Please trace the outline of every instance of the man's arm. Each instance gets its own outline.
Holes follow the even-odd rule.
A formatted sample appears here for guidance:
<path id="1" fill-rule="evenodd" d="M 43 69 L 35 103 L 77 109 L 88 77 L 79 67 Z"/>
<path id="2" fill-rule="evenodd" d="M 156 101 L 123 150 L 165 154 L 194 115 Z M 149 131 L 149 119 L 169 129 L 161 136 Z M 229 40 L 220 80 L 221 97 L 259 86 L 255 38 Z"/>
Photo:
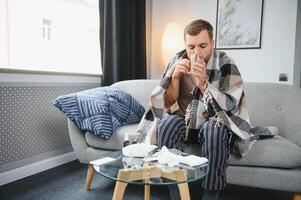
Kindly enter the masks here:
<path id="1" fill-rule="evenodd" d="M 168 108 L 172 106 L 176 101 L 178 99 L 179 93 L 179 88 L 180 82 L 179 78 L 176 78 L 172 77 L 171 81 L 167 88 L 165 92 L 164 99 L 164 103 L 166 108 Z"/>
<path id="2" fill-rule="evenodd" d="M 183 60 L 179 60 L 175 67 L 175 69 L 172 75 L 170 84 L 168 86 L 165 92 L 164 97 L 164 103 L 166 108 L 168 108 L 172 106 L 177 100 L 179 96 L 180 82 L 180 80 L 183 75 L 184 74 L 188 73 L 190 64 L 190 61 L 187 59 L 181 59 Z"/>

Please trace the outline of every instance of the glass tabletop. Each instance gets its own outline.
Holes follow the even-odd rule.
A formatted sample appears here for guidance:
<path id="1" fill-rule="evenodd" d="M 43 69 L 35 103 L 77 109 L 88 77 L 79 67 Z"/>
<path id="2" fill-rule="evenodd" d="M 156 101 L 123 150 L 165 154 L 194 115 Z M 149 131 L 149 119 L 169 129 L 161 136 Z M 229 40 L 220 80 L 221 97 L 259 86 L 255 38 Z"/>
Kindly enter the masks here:
<path id="1" fill-rule="evenodd" d="M 95 170 L 103 176 L 113 180 L 132 184 L 143 185 L 167 185 L 185 183 L 194 181 L 199 180 L 206 176 L 208 172 L 208 163 L 198 166 L 192 167 L 184 164 L 180 164 L 174 167 L 170 167 L 165 164 L 161 164 L 156 161 L 151 161 L 147 162 L 142 159 L 144 158 L 129 157 L 125 157 L 122 153 L 122 151 L 116 151 L 112 152 L 106 153 L 99 157 L 99 159 L 107 157 L 111 157 L 117 159 L 114 161 L 106 164 L 100 165 L 94 165 Z"/>

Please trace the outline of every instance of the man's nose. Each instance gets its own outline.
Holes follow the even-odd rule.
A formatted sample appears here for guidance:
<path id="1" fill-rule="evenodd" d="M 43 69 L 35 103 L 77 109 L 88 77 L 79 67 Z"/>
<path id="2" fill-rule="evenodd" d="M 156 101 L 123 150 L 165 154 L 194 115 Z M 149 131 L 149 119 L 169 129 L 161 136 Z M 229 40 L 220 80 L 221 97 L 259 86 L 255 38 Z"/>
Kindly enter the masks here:
<path id="1" fill-rule="evenodd" d="M 201 54 L 201 48 L 200 47 L 196 47 L 195 49 L 194 47 L 194 54 Z"/>

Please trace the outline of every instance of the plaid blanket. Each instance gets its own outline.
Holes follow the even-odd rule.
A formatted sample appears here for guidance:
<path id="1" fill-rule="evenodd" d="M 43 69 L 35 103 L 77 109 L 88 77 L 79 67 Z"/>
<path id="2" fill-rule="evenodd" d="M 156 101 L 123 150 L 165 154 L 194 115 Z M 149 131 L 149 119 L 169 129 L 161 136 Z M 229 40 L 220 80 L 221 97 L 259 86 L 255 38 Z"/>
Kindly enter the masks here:
<path id="1" fill-rule="evenodd" d="M 215 116 L 209 119 L 212 120 L 216 120 L 220 123 L 222 123 L 228 127 L 237 137 L 236 142 L 236 149 L 243 157 L 247 154 L 255 142 L 254 136 L 250 131 L 250 125 L 243 87 L 243 81 L 237 68 L 232 59 L 227 56 L 224 52 L 213 50 L 212 55 L 207 64 L 206 72 L 208 77 L 208 87 L 204 93 L 202 99 L 201 99 L 205 104 L 210 105 L 215 108 Z M 178 60 L 185 58 L 187 55 L 185 50 L 183 50 L 174 57 L 169 64 L 159 85 L 152 92 L 149 103 L 149 107 L 146 111 L 140 123 L 137 131 L 138 133 L 137 141 L 140 142 L 145 139 L 151 143 L 156 144 L 157 128 L 157 122 L 171 109 L 164 106 L 164 96 L 166 88 L 171 81 L 171 78 Z"/>

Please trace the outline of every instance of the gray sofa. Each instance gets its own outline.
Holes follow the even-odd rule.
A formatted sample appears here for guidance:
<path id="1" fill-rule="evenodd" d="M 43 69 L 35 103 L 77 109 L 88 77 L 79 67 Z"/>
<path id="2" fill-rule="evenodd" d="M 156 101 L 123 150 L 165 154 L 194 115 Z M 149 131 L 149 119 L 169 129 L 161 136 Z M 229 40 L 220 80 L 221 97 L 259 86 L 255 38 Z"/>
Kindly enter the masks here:
<path id="1" fill-rule="evenodd" d="M 289 85 L 268 83 L 245 83 L 245 90 L 251 122 L 252 125 L 261 126 L 274 126 L 278 128 L 279 134 L 273 138 L 259 140 L 247 156 L 242 158 L 232 155 L 227 170 L 227 182 L 230 184 L 285 191 L 296 193 L 301 193 L 301 89 L 293 87 Z M 69 134 L 74 151 L 81 163 L 89 163 L 89 161 L 95 159 L 105 152 L 117 150 L 122 148 L 123 138 L 124 133 L 128 131 L 131 143 L 138 124 L 124 126 L 117 129 L 110 140 L 104 140 L 95 136 L 88 132 L 84 132 L 79 129 L 68 119 Z M 148 98 L 152 90 L 159 82 L 158 80 L 132 80 L 118 82 L 112 85 L 112 86 L 127 92 L 140 102 L 143 106 L 147 107 L 148 102 Z M 86 187 L 87 191 L 90 187 L 94 171 L 92 166 L 88 165 Z M 199 154 L 200 151 L 198 145 L 193 145 L 187 149 L 190 153 Z M 299 194 L 297 198 L 301 198 Z"/>

